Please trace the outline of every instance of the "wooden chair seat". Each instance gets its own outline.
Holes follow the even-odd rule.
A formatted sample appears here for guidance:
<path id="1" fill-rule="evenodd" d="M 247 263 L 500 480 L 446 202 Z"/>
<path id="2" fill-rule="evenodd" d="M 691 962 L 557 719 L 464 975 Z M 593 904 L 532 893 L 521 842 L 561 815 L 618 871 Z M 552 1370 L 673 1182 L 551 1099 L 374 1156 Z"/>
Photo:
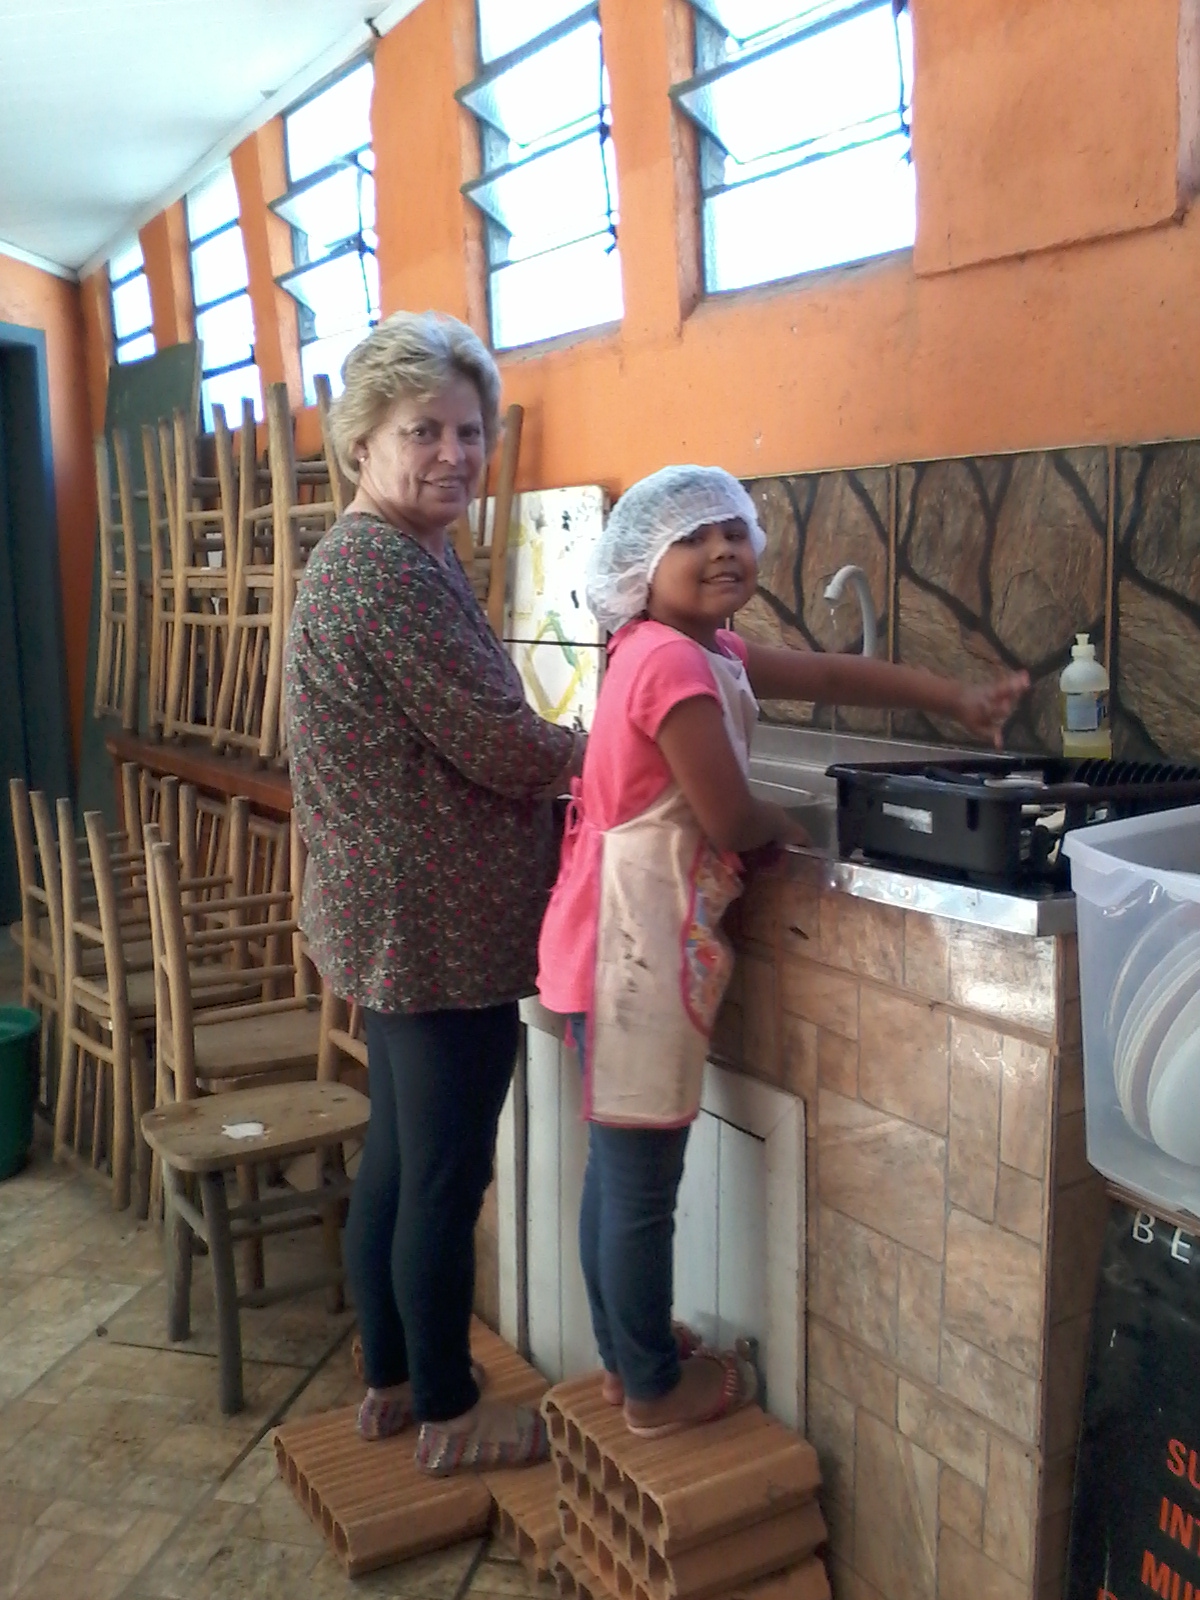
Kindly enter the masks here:
<path id="1" fill-rule="evenodd" d="M 346 1084 L 313 1082 L 237 1090 L 159 1107 L 145 1114 L 142 1127 L 148 1143 L 175 1171 L 195 1175 L 231 1171 L 247 1163 L 279 1162 L 290 1156 L 362 1136 L 369 1119 L 370 1106 L 367 1098 Z M 251 1137 L 232 1136 L 225 1129 L 257 1123 L 263 1131 Z"/>
<path id="2" fill-rule="evenodd" d="M 307 1067 L 315 1077 L 320 1038 L 320 1017 L 316 1011 L 297 1009 L 241 1019 L 207 1022 L 199 1015 L 195 1032 L 195 1069 L 197 1079 L 212 1084 L 232 1078 L 244 1078 L 284 1070 L 290 1067 Z"/>
<path id="3" fill-rule="evenodd" d="M 245 998 L 247 989 L 258 987 L 252 969 L 248 969 L 243 977 L 232 975 L 224 967 L 196 966 L 190 969 L 196 1008 L 225 1006 Z M 150 970 L 127 971 L 125 984 L 131 1023 L 146 1032 L 154 1025 L 156 1010 L 154 972 Z M 109 1004 L 109 987 L 102 961 L 96 975 L 76 976 L 76 990 L 100 1008 Z M 315 1059 L 317 1045 L 314 1041 L 311 1053 Z M 317 1034 L 314 1028 L 312 1035 L 315 1041 Z"/>

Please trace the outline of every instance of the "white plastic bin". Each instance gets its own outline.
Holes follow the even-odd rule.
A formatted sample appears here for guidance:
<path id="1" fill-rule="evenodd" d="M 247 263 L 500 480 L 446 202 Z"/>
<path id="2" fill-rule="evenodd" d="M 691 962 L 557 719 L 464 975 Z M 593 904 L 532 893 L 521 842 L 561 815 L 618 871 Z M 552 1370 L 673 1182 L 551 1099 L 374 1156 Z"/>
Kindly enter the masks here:
<path id="1" fill-rule="evenodd" d="M 1197 805 L 1072 831 L 1065 840 L 1077 906 L 1085 1077 L 1087 1158 L 1099 1171 L 1159 1208 L 1200 1215 L 1200 809 Z"/>

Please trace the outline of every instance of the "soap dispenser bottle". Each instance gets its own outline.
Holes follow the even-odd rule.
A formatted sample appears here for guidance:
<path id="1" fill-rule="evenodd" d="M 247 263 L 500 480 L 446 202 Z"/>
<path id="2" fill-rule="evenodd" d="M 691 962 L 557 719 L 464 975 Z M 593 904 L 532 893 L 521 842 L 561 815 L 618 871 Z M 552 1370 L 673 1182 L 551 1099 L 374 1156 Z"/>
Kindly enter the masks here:
<path id="1" fill-rule="evenodd" d="M 1072 649 L 1070 662 L 1059 677 L 1063 755 L 1070 758 L 1112 758 L 1112 746 L 1109 722 L 1109 678 L 1104 666 L 1096 660 L 1095 649 L 1086 633 L 1079 633 Z"/>

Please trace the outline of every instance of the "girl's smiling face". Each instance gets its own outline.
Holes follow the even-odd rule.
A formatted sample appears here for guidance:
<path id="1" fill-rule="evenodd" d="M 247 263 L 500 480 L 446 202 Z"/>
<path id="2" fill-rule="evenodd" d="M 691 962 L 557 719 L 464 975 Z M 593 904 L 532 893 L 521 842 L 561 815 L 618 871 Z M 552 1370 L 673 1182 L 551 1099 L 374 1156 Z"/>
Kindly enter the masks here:
<path id="1" fill-rule="evenodd" d="M 647 609 L 648 616 L 711 647 L 717 629 L 754 595 L 757 576 L 757 562 L 745 522 L 738 518 L 702 525 L 668 547 L 659 561 L 651 583 Z"/>

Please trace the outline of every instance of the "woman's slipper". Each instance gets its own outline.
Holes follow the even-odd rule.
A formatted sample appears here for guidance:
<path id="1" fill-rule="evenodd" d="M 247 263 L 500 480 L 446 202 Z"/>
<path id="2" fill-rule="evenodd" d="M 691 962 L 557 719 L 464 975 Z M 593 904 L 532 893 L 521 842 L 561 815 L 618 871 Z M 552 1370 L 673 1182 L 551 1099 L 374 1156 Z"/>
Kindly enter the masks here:
<path id="1" fill-rule="evenodd" d="M 685 1361 L 705 1349 L 699 1335 L 687 1325 L 681 1322 L 672 1322 L 672 1329 L 680 1362 Z M 625 1399 L 624 1386 L 619 1374 L 604 1370 L 601 1387 L 602 1399 L 612 1407 L 623 1406 Z"/>
<path id="2" fill-rule="evenodd" d="M 435 1476 L 446 1476 L 459 1471 L 492 1469 L 533 1465 L 548 1460 L 550 1453 L 548 1431 L 539 1412 L 528 1407 L 483 1402 L 477 1409 L 472 1425 L 464 1431 L 451 1431 L 441 1424 L 426 1422 L 421 1425 L 414 1459 L 418 1469 Z"/>
<path id="3" fill-rule="evenodd" d="M 414 1421 L 411 1389 L 406 1386 L 407 1392 L 402 1395 L 382 1396 L 369 1391 L 360 1405 L 357 1420 L 357 1430 L 364 1439 L 372 1441 L 390 1437 L 403 1431 Z M 486 1383 L 486 1371 L 480 1363 L 472 1361 L 471 1371 L 477 1387 L 482 1392 Z"/>
<path id="4" fill-rule="evenodd" d="M 631 1417 L 628 1402 L 625 1407 L 625 1423 L 630 1434 L 642 1439 L 661 1439 L 732 1415 L 754 1401 L 759 1390 L 756 1369 L 748 1362 L 731 1353 L 710 1356 L 707 1352 L 695 1359 L 718 1361 L 723 1371 L 722 1387 L 716 1401 L 695 1415 L 678 1417 L 655 1424 L 640 1421 Z"/>

